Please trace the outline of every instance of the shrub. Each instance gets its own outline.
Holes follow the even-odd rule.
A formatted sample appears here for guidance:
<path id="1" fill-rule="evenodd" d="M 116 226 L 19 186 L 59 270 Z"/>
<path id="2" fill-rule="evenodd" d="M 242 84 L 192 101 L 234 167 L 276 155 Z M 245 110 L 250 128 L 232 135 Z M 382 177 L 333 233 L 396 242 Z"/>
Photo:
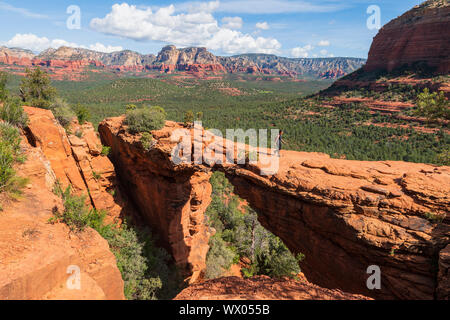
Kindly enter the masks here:
<path id="1" fill-rule="evenodd" d="M 40 67 L 36 67 L 35 69 L 31 70 L 27 68 L 25 77 L 22 81 L 20 87 L 20 96 L 23 102 L 26 102 L 30 104 L 35 107 L 47 109 L 50 107 L 52 101 L 56 94 L 56 90 L 51 85 L 51 81 L 47 73 L 41 70 Z"/>
<path id="2" fill-rule="evenodd" d="M 206 265 L 206 272 L 205 274 L 206 278 L 211 279 L 217 278 L 222 276 L 224 272 L 230 268 L 232 264 L 235 257 L 235 253 L 227 247 L 225 242 L 220 235 L 221 234 L 217 234 L 210 238 L 210 249 L 207 256 Z"/>
<path id="3" fill-rule="evenodd" d="M 449 102 L 442 91 L 438 93 L 437 92 L 431 93 L 428 88 L 425 88 L 424 91 L 417 96 L 417 108 L 415 111 L 416 115 L 426 117 L 429 121 L 434 120 L 438 118 L 450 119 L 450 109 Z"/>
<path id="4" fill-rule="evenodd" d="M 450 166 L 450 153 L 449 149 L 445 149 L 439 154 L 438 154 L 436 162 L 437 164 L 445 166 Z"/>
<path id="5" fill-rule="evenodd" d="M 193 124 L 194 120 L 194 114 L 192 110 L 189 110 L 184 113 L 184 125 L 187 126 L 191 126 Z"/>
<path id="6" fill-rule="evenodd" d="M 50 109 L 57 120 L 61 125 L 62 126 L 66 128 L 76 116 L 75 112 L 71 109 L 67 102 L 66 102 L 60 98 L 56 98 L 54 102 L 50 105 Z"/>
<path id="7" fill-rule="evenodd" d="M 16 126 L 20 128 L 26 127 L 28 123 L 28 115 L 24 112 L 23 108 L 20 103 L 17 99 L 8 99 L 0 109 L 0 119 L 11 124 L 11 125 Z"/>
<path id="8" fill-rule="evenodd" d="M 6 72 L 0 71 L 0 102 L 3 102 L 7 99 L 8 95 L 8 91 L 6 90 L 6 86 L 8 78 L 8 76 Z"/>
<path id="9" fill-rule="evenodd" d="M 126 115 L 126 119 L 125 124 L 128 125 L 128 131 L 133 134 L 148 132 L 161 129 L 164 127 L 166 119 L 166 115 L 163 109 L 159 108 L 152 107 L 150 108 L 142 108 L 128 111 Z"/>
<path id="10" fill-rule="evenodd" d="M 127 112 L 128 111 L 129 111 L 137 109 L 137 106 L 133 104 L 129 104 L 125 106 Z"/>
<path id="11" fill-rule="evenodd" d="M 88 109 L 84 106 L 79 104 L 74 107 L 75 113 L 77 117 L 79 124 L 82 125 L 86 122 L 90 121 L 91 116 L 90 113 L 89 109 Z"/>
<path id="12" fill-rule="evenodd" d="M 21 194 L 21 190 L 27 183 L 29 179 L 18 177 L 13 167 L 14 163 L 18 162 L 21 158 L 20 140 L 21 141 L 19 130 L 10 124 L 6 123 L 0 123 L 0 193 L 6 192 L 15 198 Z"/>
<path id="13" fill-rule="evenodd" d="M 143 134 L 142 132 L 141 142 L 142 146 L 146 151 L 150 151 L 153 146 L 154 146 L 155 142 L 152 135 L 150 133 L 146 132 L 144 132 Z"/>
<path id="14" fill-rule="evenodd" d="M 110 155 L 111 151 L 111 147 L 106 146 L 102 146 L 102 148 L 101 155 L 106 157 Z"/>
<path id="15" fill-rule="evenodd" d="M 52 223 L 59 222 L 65 223 L 73 231 L 81 232 L 87 227 L 93 225 L 101 225 L 106 214 L 103 212 L 99 212 L 95 210 L 90 210 L 88 206 L 86 206 L 86 196 L 78 196 L 73 194 L 71 186 L 69 186 L 63 191 L 60 184 L 57 182 L 54 188 L 54 193 L 63 199 L 64 209 L 62 213 L 54 209 L 54 216 L 48 221 Z"/>

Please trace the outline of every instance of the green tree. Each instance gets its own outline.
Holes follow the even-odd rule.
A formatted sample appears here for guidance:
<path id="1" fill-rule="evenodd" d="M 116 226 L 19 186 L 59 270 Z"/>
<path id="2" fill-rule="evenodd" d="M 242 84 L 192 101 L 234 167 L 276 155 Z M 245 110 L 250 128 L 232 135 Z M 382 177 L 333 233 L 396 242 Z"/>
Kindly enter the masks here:
<path id="1" fill-rule="evenodd" d="M 20 87 L 20 96 L 22 101 L 30 104 L 35 107 L 47 109 L 50 107 L 52 101 L 56 95 L 56 89 L 52 87 L 50 78 L 47 73 L 41 70 L 40 67 L 36 67 L 35 69 L 31 70 L 27 68 L 26 71 L 26 77 L 22 81 Z"/>
<path id="2" fill-rule="evenodd" d="M 90 113 L 89 109 L 85 106 L 79 104 L 74 107 L 75 113 L 77 117 L 79 124 L 83 125 L 85 122 L 89 121 L 91 116 Z"/>
<path id="3" fill-rule="evenodd" d="M 429 89 L 425 87 L 424 91 L 417 96 L 417 108 L 414 113 L 419 116 L 424 116 L 430 121 L 440 118 L 443 118 L 449 120 L 450 118 L 450 108 L 449 101 L 445 98 L 444 92 L 440 91 L 439 93 L 435 92 L 431 93 Z"/>
<path id="4" fill-rule="evenodd" d="M 18 98 L 8 98 L 0 108 L 0 119 L 12 125 L 17 127 L 22 128 L 26 127 L 28 123 L 28 116 L 24 111 Z"/>
<path id="5" fill-rule="evenodd" d="M 6 90 L 6 86 L 8 78 L 8 76 L 6 72 L 0 71 L 0 102 L 3 102 L 7 99 L 8 95 L 8 91 Z"/>
<path id="6" fill-rule="evenodd" d="M 191 126 L 193 124 L 194 120 L 194 114 L 192 110 L 189 110 L 184 113 L 184 125 L 187 126 Z"/>

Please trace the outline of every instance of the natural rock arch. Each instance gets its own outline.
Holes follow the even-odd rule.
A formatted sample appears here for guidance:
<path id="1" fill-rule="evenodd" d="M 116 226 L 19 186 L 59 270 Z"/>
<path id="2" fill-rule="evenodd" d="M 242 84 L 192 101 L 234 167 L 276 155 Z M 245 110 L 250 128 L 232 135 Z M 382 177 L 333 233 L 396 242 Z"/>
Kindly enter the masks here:
<path id="1" fill-rule="evenodd" d="M 158 233 L 163 244 L 172 254 L 177 264 L 192 276 L 191 281 L 195 281 L 204 269 L 210 233 L 204 213 L 210 203 L 211 189 L 209 178 L 213 170 L 224 171 L 238 195 L 247 200 L 250 206 L 257 211 L 262 225 L 281 238 L 293 253 L 303 252 L 307 257 L 301 266 L 308 280 L 321 286 L 379 298 L 424 299 L 435 299 L 437 286 L 444 281 L 437 277 L 439 252 L 449 244 L 450 234 L 448 215 L 450 200 L 450 168 L 399 162 L 369 162 L 332 159 L 323 154 L 286 151 L 282 154 L 279 172 L 270 176 L 261 176 L 258 165 L 238 165 L 172 164 L 171 153 L 176 144 L 170 138 L 173 131 L 182 127 L 169 121 L 165 128 L 152 133 L 158 142 L 150 151 L 143 150 L 138 137 L 128 134 L 123 124 L 124 117 L 106 119 L 100 124 L 99 130 L 103 144 L 112 147 L 112 158 L 118 175 L 146 221 Z M 380 265 L 382 276 L 382 290 L 369 290 L 366 285 L 367 268 L 371 265 Z M 442 223 L 431 223 L 429 217 L 442 219 Z"/>

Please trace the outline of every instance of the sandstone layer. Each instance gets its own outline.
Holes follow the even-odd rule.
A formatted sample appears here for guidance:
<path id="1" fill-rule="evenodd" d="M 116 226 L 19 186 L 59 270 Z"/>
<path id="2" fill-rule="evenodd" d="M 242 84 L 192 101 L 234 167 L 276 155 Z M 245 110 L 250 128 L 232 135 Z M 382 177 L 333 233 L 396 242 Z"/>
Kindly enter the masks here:
<path id="1" fill-rule="evenodd" d="M 369 54 L 367 63 L 364 68 L 366 71 L 383 70 L 391 71 L 398 68 L 420 64 L 428 65 L 430 67 L 443 74 L 450 72 L 450 32 L 450 6 L 447 0 L 429 0 L 390 22 L 382 28 L 374 39 Z"/>
<path id="2" fill-rule="evenodd" d="M 306 281 L 296 281 L 289 279 L 272 279 L 266 276 L 259 276 L 248 279 L 244 279 L 237 277 L 220 278 L 193 285 L 182 291 L 174 300 L 366 300 L 370 299 L 360 295 L 356 295 L 345 293 L 339 290 L 333 290 L 321 288 Z"/>
<path id="3" fill-rule="evenodd" d="M 204 212 L 210 200 L 209 174 L 213 170 L 223 170 L 235 188 L 235 192 L 247 201 L 259 214 L 259 219 L 263 226 L 281 238 L 293 253 L 302 253 L 307 256 L 301 267 L 309 281 L 320 286 L 385 299 L 434 299 L 440 281 L 436 275 L 440 251 L 450 243 L 450 230 L 448 214 L 450 205 L 450 168 L 419 164 L 387 161 L 377 162 L 337 160 L 323 154 L 298 152 L 282 152 L 278 170 L 271 173 L 262 163 L 241 165 L 214 163 L 213 159 L 207 157 L 199 164 L 181 163 L 177 165 L 173 162 L 172 152 L 180 138 L 173 140 L 171 134 L 182 126 L 169 121 L 163 130 L 154 132 L 155 144 L 148 152 L 143 149 L 138 136 L 129 135 L 123 123 L 124 117 L 106 119 L 100 126 L 99 130 L 103 143 L 112 147 L 112 159 L 120 178 L 139 204 L 140 210 L 172 253 L 178 264 L 197 274 L 202 272 L 207 251 L 209 231 L 205 222 Z M 381 268 L 382 285 L 380 290 L 368 290 L 366 283 L 368 266 L 377 265 Z M 222 140 L 210 135 L 201 145 L 204 151 Z M 192 130 L 185 135 L 195 136 Z M 271 150 L 261 150 L 267 154 Z"/>

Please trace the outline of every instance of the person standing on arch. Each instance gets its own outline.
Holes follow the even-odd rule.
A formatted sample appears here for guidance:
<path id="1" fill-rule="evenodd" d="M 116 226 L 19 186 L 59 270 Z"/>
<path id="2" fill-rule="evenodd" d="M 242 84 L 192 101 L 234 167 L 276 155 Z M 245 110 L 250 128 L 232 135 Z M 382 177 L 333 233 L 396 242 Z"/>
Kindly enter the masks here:
<path id="1" fill-rule="evenodd" d="M 284 131 L 282 130 L 280 130 L 279 134 L 276 139 L 276 141 L 275 141 L 277 146 L 276 153 L 279 157 L 280 156 L 280 152 L 282 148 L 282 144 L 285 142 L 283 138 Z"/>

